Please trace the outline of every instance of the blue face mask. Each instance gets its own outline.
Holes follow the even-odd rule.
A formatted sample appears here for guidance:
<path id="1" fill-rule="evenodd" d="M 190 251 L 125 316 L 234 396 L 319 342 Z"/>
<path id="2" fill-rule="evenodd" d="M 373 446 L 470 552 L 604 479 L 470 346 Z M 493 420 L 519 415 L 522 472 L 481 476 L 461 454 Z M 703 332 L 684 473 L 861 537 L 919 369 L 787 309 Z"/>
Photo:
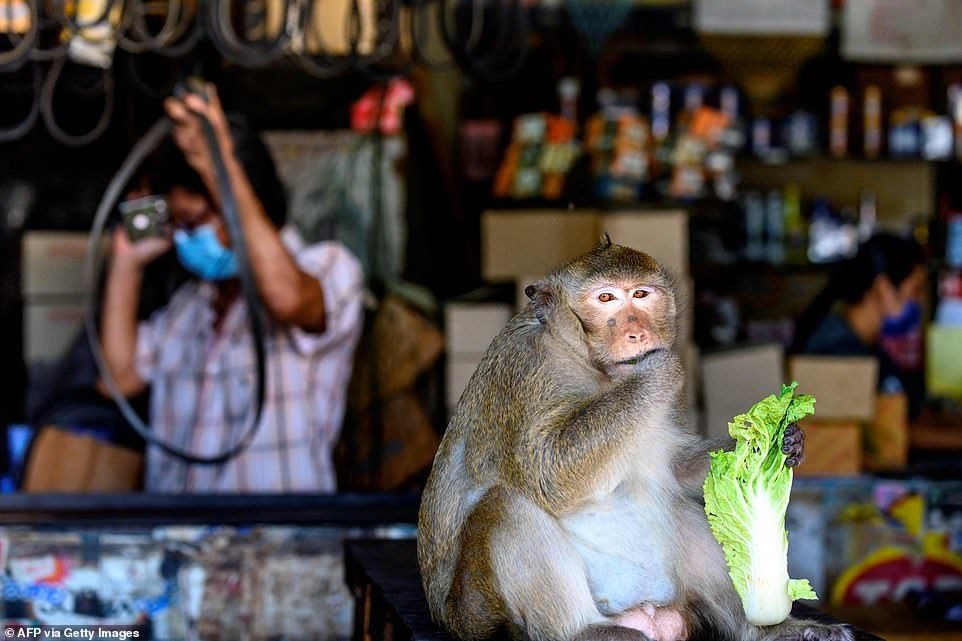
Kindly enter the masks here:
<path id="1" fill-rule="evenodd" d="M 215 227 L 211 224 L 205 224 L 189 232 L 179 229 L 174 232 L 174 242 L 178 258 L 185 268 L 204 280 L 224 280 L 236 277 L 238 270 L 236 256 L 233 250 L 225 247 L 218 240 Z"/>
<path id="2" fill-rule="evenodd" d="M 883 319 L 882 334 L 885 337 L 899 337 L 910 333 L 920 325 L 922 317 L 922 311 L 921 304 L 914 300 L 910 300 L 903 304 L 902 308 L 899 314 L 892 316 L 888 316 Z"/>

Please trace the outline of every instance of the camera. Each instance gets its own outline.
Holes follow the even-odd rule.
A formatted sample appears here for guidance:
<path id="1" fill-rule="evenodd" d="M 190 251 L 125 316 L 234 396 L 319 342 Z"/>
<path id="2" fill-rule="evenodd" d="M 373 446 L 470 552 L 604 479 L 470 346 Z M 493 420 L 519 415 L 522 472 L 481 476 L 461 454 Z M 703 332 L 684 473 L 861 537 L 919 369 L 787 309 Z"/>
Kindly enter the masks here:
<path id="1" fill-rule="evenodd" d="M 150 237 L 165 235 L 168 219 L 168 207 L 165 198 L 159 195 L 148 195 L 123 202 L 119 204 L 118 208 L 121 214 L 128 237 L 134 242 Z"/>

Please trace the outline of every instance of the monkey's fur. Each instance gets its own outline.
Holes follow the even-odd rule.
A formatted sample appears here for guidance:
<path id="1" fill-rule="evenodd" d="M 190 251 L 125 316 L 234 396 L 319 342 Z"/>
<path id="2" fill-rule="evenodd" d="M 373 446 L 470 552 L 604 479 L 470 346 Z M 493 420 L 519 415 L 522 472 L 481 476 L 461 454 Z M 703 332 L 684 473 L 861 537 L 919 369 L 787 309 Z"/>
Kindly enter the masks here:
<path id="1" fill-rule="evenodd" d="M 418 557 L 428 603 L 434 619 L 463 641 L 479 641 L 500 633 L 536 641 L 681 639 L 851 641 L 848 628 L 792 619 L 767 629 L 749 625 L 727 572 L 722 550 L 711 535 L 703 507 L 702 487 L 714 443 L 707 443 L 684 426 L 680 396 L 684 377 L 675 349 L 678 314 L 671 279 L 649 255 L 604 240 L 592 252 L 562 267 L 526 292 L 532 302 L 497 335 L 467 386 L 441 444 L 422 499 L 419 518 Z M 785 447 L 798 460 L 801 435 L 793 429 Z"/>

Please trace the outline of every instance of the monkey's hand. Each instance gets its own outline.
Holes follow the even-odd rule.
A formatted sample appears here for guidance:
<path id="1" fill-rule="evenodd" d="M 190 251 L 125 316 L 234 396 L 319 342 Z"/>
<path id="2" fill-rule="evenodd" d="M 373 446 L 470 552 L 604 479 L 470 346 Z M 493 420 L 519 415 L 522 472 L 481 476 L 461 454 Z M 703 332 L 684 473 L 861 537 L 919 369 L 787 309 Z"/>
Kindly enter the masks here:
<path id="1" fill-rule="evenodd" d="M 677 354 L 672 350 L 666 347 L 658 347 L 643 354 L 636 363 L 633 374 L 648 379 L 656 379 L 667 384 L 668 389 L 679 391 L 684 384 L 685 376 L 681 361 Z"/>
<path id="2" fill-rule="evenodd" d="M 786 454 L 785 465 L 789 467 L 796 467 L 803 461 L 804 455 L 804 434 L 801 428 L 795 422 L 786 428 L 782 446 L 782 452 Z"/>

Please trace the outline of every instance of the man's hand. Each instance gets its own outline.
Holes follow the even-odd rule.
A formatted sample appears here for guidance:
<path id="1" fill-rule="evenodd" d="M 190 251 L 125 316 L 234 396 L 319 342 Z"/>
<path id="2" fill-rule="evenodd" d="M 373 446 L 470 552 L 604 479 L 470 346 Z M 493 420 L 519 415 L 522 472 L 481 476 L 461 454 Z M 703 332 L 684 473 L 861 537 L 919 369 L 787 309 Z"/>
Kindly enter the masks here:
<path id="1" fill-rule="evenodd" d="M 171 248 L 172 243 L 169 237 L 148 237 L 136 242 L 131 241 L 123 227 L 119 226 L 114 231 L 112 241 L 112 254 L 113 260 L 117 265 L 129 268 L 142 269 L 148 264 L 165 253 Z"/>
<path id="2" fill-rule="evenodd" d="M 207 99 L 190 92 L 181 97 L 168 97 L 164 102 L 165 111 L 174 123 L 173 136 L 176 143 L 183 153 L 188 163 L 202 178 L 209 187 L 216 184 L 216 179 L 210 149 L 202 127 L 201 116 L 205 117 L 211 124 L 217 137 L 221 151 L 225 158 L 233 155 L 234 147 L 227 118 L 223 110 L 214 85 L 204 82 Z"/>

